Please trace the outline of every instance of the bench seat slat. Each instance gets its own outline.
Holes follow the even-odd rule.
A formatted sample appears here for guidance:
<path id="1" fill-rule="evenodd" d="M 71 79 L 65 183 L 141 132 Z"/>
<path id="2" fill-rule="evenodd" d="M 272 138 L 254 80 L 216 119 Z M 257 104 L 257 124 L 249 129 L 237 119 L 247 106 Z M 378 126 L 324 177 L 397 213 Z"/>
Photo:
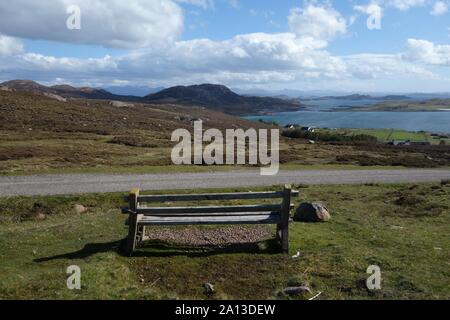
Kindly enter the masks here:
<path id="1" fill-rule="evenodd" d="M 163 195 L 140 195 L 138 201 L 141 202 L 155 202 L 196 201 L 223 200 L 243 200 L 260 199 L 264 199 L 283 198 L 283 192 L 246 192 L 244 193 L 222 193 L 200 194 L 185 194 Z M 298 195 L 298 192 L 293 191 L 292 197 Z"/>
<path id="2" fill-rule="evenodd" d="M 251 215 L 227 216 L 193 216 L 175 217 L 171 216 L 167 217 L 153 216 L 146 216 L 139 220 L 138 224 L 141 225 L 203 225 L 236 224 L 275 224 L 279 223 L 281 218 L 280 214 L 266 213 L 267 214 Z"/>
<path id="3" fill-rule="evenodd" d="M 187 207 L 158 207 L 138 208 L 137 211 L 138 214 L 151 215 L 158 215 L 177 214 L 181 215 L 190 214 L 213 213 L 253 212 L 263 212 L 267 211 L 274 212 L 278 212 L 282 210 L 282 206 L 278 204 L 268 204 L 266 205 L 253 205 L 231 206 L 209 206 Z"/>

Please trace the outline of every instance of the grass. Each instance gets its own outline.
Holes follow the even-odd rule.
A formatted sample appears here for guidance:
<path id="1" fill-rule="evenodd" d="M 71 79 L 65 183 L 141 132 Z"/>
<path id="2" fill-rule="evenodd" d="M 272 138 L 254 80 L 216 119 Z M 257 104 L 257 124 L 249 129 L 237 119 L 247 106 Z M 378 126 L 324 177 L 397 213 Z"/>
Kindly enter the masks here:
<path id="1" fill-rule="evenodd" d="M 163 241 L 155 241 L 144 244 L 132 258 L 121 256 L 120 245 L 127 231 L 123 225 L 124 216 L 119 214 L 122 194 L 113 194 L 48 197 L 20 197 L 0 199 L 0 299 L 175 299 L 182 298 L 205 299 L 202 288 L 204 282 L 214 283 L 217 293 L 213 298 L 234 299 L 279 299 L 279 291 L 291 284 L 308 283 L 314 293 L 322 292 L 320 299 L 450 299 L 449 279 L 450 183 L 441 184 L 334 186 L 295 186 L 301 190 L 301 198 L 295 201 L 296 206 L 303 201 L 325 201 L 332 212 L 333 219 L 330 223 L 318 224 L 292 223 L 290 227 L 291 252 L 287 256 L 277 253 L 274 241 L 270 239 L 255 243 L 217 247 L 203 246 L 189 246 Z M 365 288 L 366 268 L 373 264 L 380 265 L 382 274 L 382 291 L 370 292 Z M 82 269 L 82 291 L 71 291 L 66 288 L 66 267 L 77 264 Z M 90 210 L 79 215 L 73 211 L 74 204 L 82 204 Z M 301 254 L 299 259 L 290 258 L 299 250 Z"/>
<path id="2" fill-rule="evenodd" d="M 379 142 L 389 142 L 395 140 L 401 140 L 406 141 L 406 140 L 418 142 L 429 142 L 433 144 L 439 144 L 443 140 L 448 142 L 450 139 L 443 139 L 438 136 L 433 136 L 427 132 L 412 132 L 403 130 L 389 129 L 337 129 L 331 130 L 323 129 L 319 129 L 319 131 L 329 131 L 345 135 L 367 135 L 372 136 L 377 138 Z"/>

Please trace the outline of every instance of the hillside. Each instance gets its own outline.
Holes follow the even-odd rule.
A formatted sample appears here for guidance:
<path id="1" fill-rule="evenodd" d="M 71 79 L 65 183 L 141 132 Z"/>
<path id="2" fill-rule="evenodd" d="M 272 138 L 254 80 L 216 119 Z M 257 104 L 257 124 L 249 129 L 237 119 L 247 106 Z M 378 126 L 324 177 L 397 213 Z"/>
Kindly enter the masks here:
<path id="1" fill-rule="evenodd" d="M 227 129 L 246 128 L 268 128 L 269 126 L 260 122 L 251 122 L 234 116 L 200 107 L 167 104 L 119 103 L 106 100 L 93 100 L 79 99 L 62 101 L 40 94 L 17 91 L 0 91 L 0 174 L 64 172 L 160 172 L 200 170 L 220 170 L 226 167 L 216 166 L 212 167 L 204 166 L 189 167 L 172 165 L 171 152 L 175 143 L 170 140 L 174 129 L 184 128 L 192 131 L 194 120 L 203 119 L 204 129 L 216 128 L 223 132 Z M 308 139 L 289 139 L 281 137 L 280 163 L 292 165 L 318 165 L 345 166 L 362 165 L 424 167 L 449 166 L 448 146 L 403 147 L 401 148 L 384 145 L 338 143 L 336 139 L 328 142 L 318 141 L 314 144 L 310 144 Z"/>
<path id="2" fill-rule="evenodd" d="M 81 87 L 79 88 L 68 85 L 45 86 L 33 81 L 27 80 L 12 80 L 0 84 L 1 87 L 8 88 L 12 90 L 19 91 L 43 94 L 53 98 L 76 99 L 100 99 L 107 100 L 130 101 L 138 101 L 139 97 L 115 95 L 105 90 L 87 87 Z"/>
<path id="3" fill-rule="evenodd" d="M 179 86 L 166 89 L 154 94 L 144 97 L 144 100 L 153 103 L 171 103 L 185 105 L 201 106 L 228 113 L 237 115 L 258 114 L 270 112 L 289 111 L 296 111 L 302 108 L 301 103 L 293 101 L 287 101 L 279 98 L 263 97 L 250 97 L 238 95 L 226 87 L 221 85 L 203 84 L 204 85 L 186 86 Z"/>
<path id="4" fill-rule="evenodd" d="M 114 94 L 106 90 L 87 87 L 75 87 L 68 85 L 45 86 L 33 81 L 27 80 L 12 80 L 0 84 L 3 91 L 7 89 L 17 91 L 37 93 L 42 94 L 57 100 L 72 99 L 82 99 L 105 100 L 123 101 L 158 104 L 175 104 L 179 105 L 203 107 L 210 109 L 235 115 L 243 115 L 269 113 L 283 111 L 296 111 L 302 108 L 301 102 L 293 100 L 287 100 L 269 97 L 251 97 L 238 95 L 225 86 L 208 84 L 189 86 L 179 86 L 170 88 L 142 97 L 127 95 L 120 95 Z M 153 90 L 149 88 L 149 93 Z"/>
<path id="5" fill-rule="evenodd" d="M 173 131 L 180 128 L 193 129 L 193 120 L 202 119 L 204 128 L 216 128 L 223 130 L 230 128 L 267 128 L 267 125 L 257 122 L 252 122 L 226 114 L 195 107 L 186 107 L 167 104 L 152 105 L 135 103 L 122 105 L 103 100 L 86 100 L 82 99 L 61 101 L 36 93 L 0 90 L 0 173 L 23 171 L 29 172 L 51 170 L 51 169 L 131 167 L 171 165 L 171 148 L 176 144 L 171 141 L 171 135 Z"/>

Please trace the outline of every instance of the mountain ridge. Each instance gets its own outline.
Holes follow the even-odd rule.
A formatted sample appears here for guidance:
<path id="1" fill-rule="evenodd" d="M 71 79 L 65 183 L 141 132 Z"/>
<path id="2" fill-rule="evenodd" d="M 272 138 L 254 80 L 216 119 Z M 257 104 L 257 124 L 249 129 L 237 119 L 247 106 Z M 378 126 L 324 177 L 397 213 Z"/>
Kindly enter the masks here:
<path id="1" fill-rule="evenodd" d="M 302 109 L 302 104 L 297 101 L 290 101 L 272 97 L 243 96 L 234 92 L 226 86 L 215 84 L 206 84 L 187 86 L 176 86 L 147 95 L 143 97 L 120 95 L 114 94 L 104 89 L 100 89 L 87 87 L 75 87 L 65 84 L 50 86 L 46 86 L 30 80 L 14 80 L 0 83 L 0 86 L 19 91 L 24 91 L 44 94 L 59 99 L 82 99 L 105 100 L 133 102 L 161 104 L 177 104 L 185 106 L 198 106 L 235 115 L 261 114 L 266 113 L 286 111 L 296 111 Z"/>
<path id="2" fill-rule="evenodd" d="M 296 111 L 302 109 L 302 103 L 295 101 L 289 101 L 272 97 L 243 96 L 234 92 L 225 86 L 216 84 L 200 84 L 202 85 L 182 86 L 177 86 L 165 89 L 157 93 L 151 94 L 144 97 L 145 102 L 158 103 L 172 103 L 184 105 L 193 105 L 206 107 L 215 110 L 239 115 L 248 114 L 258 114 L 282 111 Z"/>
<path id="3" fill-rule="evenodd" d="M 65 84 L 50 86 L 43 85 L 31 80 L 13 80 L 0 83 L 0 86 L 8 88 L 12 90 L 21 91 L 44 94 L 47 95 L 55 95 L 67 99 L 82 99 L 105 100 L 132 101 L 138 101 L 140 97 L 116 95 L 109 92 L 103 89 L 100 89 L 88 87 L 76 87 Z"/>

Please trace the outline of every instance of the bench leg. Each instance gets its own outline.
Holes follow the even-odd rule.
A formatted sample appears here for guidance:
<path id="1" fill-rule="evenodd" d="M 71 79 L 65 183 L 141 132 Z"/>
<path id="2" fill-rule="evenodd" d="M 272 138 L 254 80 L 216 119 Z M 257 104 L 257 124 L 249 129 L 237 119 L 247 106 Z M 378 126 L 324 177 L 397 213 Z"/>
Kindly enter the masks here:
<path id="1" fill-rule="evenodd" d="M 283 197 L 283 201 L 281 215 L 281 222 L 280 226 L 281 236 L 281 248 L 283 253 L 288 253 L 289 251 L 289 222 L 290 218 L 291 200 L 291 190 L 292 190 L 290 185 L 286 185 L 283 192 L 284 193 Z"/>
<path id="2" fill-rule="evenodd" d="M 138 207 L 139 189 L 136 188 L 131 190 L 129 197 L 129 210 L 132 212 L 129 217 L 129 230 L 126 247 L 126 255 L 131 256 L 136 247 L 138 228 L 138 222 L 140 218 L 136 213 Z"/>
<path id="3" fill-rule="evenodd" d="M 130 221 L 129 230 L 126 247 L 126 254 L 130 257 L 135 249 L 137 240 L 138 224 L 138 218 L 136 214 L 131 214 L 130 217 Z"/>
<path id="4" fill-rule="evenodd" d="M 289 251 L 289 226 L 288 224 L 282 228 L 281 231 L 281 244 L 282 252 L 284 253 L 288 253 Z"/>

